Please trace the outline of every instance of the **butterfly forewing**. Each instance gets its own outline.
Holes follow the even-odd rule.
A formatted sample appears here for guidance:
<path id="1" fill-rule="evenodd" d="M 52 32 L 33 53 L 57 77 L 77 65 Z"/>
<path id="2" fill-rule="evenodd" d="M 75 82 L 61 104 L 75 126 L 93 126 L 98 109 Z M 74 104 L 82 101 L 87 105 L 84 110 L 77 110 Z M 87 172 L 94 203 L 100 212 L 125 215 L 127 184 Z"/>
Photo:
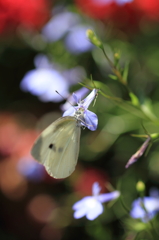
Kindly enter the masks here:
<path id="1" fill-rule="evenodd" d="M 81 130 L 77 123 L 77 119 L 73 117 L 62 117 L 54 122 L 43 131 L 36 141 L 31 151 L 32 156 L 37 160 L 44 165 L 48 173 L 55 178 L 65 178 L 69 176 L 74 170 L 77 163 L 78 155 L 79 153 L 80 135 Z"/>

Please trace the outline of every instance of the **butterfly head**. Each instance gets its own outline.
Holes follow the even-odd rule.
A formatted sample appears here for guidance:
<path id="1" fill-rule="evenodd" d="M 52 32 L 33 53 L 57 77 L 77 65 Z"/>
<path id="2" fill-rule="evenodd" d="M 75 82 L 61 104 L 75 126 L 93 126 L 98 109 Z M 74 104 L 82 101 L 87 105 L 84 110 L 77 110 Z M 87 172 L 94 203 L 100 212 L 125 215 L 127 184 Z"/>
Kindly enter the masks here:
<path id="1" fill-rule="evenodd" d="M 79 109 L 78 107 L 74 114 L 74 116 L 78 121 L 79 123 L 83 122 L 84 120 L 84 113 L 85 109 L 81 107 Z M 80 125 L 81 125 L 82 124 L 80 124 Z"/>

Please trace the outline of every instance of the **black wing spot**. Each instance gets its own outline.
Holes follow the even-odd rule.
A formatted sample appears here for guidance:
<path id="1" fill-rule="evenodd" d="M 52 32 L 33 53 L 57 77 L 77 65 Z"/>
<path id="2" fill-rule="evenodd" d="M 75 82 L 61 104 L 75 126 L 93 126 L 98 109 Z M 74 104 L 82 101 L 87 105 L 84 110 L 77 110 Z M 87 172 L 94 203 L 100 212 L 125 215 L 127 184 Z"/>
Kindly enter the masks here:
<path id="1" fill-rule="evenodd" d="M 63 149 L 61 146 L 58 150 L 59 154 L 60 153 L 64 150 Z"/>
<path id="2" fill-rule="evenodd" d="M 53 148 L 53 144 L 51 143 L 49 146 L 50 150 L 51 149 Z"/>
<path id="3" fill-rule="evenodd" d="M 53 149 L 53 151 L 56 151 L 56 149 L 55 145 L 51 143 L 49 146 L 50 149 Z"/>

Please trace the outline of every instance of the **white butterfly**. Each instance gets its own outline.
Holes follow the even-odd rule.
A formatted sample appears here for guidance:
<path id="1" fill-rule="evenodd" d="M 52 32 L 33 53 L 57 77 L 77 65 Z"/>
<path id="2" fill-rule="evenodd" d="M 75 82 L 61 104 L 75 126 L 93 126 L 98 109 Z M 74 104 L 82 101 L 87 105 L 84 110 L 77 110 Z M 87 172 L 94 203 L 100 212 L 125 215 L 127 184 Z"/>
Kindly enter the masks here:
<path id="1" fill-rule="evenodd" d="M 63 117 L 59 118 L 44 130 L 40 135 L 35 142 L 31 151 L 32 156 L 45 166 L 46 170 L 52 177 L 57 178 L 65 178 L 71 175 L 71 173 L 75 170 L 75 166 L 76 166 L 79 153 L 80 140 L 81 128 L 82 125 L 88 128 L 93 131 L 96 130 L 98 121 L 96 114 L 86 109 L 94 98 L 98 90 L 94 89 L 86 98 L 78 103 L 78 107 L 72 107 L 64 113 Z M 74 95 L 75 100 L 77 101 L 77 96 Z"/>

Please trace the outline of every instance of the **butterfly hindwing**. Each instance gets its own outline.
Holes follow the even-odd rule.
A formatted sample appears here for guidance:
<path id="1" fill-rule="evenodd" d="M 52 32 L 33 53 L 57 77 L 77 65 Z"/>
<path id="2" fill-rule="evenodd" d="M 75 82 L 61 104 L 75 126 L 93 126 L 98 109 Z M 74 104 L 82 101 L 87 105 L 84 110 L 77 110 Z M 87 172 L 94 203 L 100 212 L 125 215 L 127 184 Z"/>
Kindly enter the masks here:
<path id="1" fill-rule="evenodd" d="M 62 117 L 54 122 L 43 131 L 36 141 L 31 151 L 32 156 L 45 166 L 48 173 L 55 178 L 64 178 L 69 176 L 74 170 L 77 163 L 78 156 L 79 152 L 80 138 L 80 134 L 81 130 L 77 123 L 76 118 L 72 117 Z"/>

